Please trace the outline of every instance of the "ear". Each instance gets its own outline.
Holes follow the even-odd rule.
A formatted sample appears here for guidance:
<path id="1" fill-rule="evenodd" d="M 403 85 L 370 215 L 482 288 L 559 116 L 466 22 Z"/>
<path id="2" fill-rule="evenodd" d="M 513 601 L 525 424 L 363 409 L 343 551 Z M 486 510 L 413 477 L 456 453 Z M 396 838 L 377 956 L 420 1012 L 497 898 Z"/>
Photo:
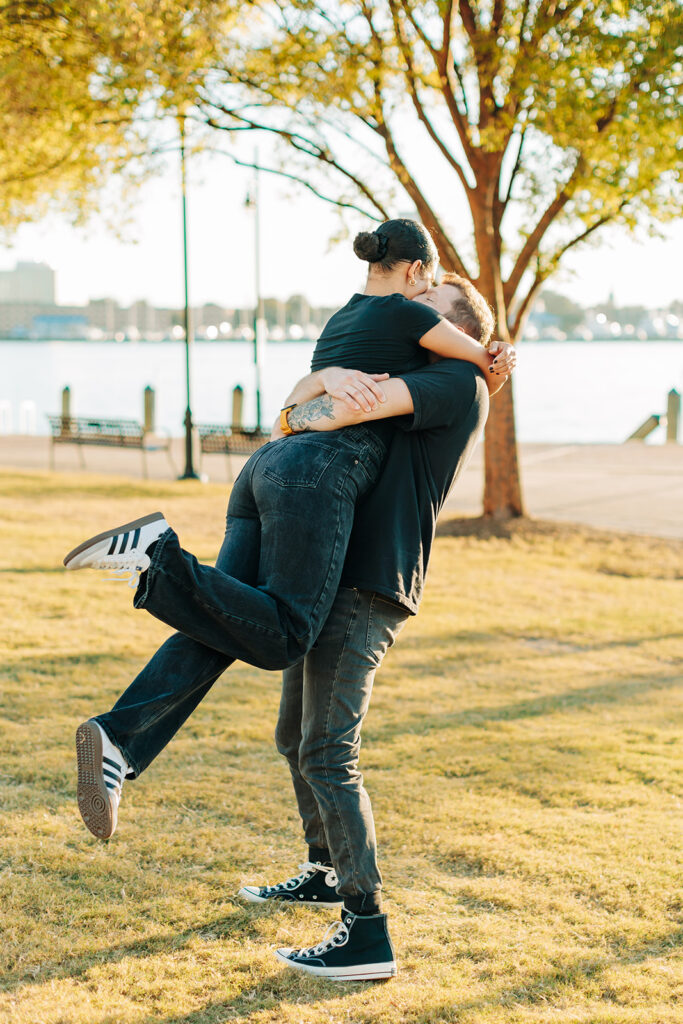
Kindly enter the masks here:
<path id="1" fill-rule="evenodd" d="M 420 278 L 422 275 L 422 269 L 423 265 L 421 260 L 417 260 L 412 263 L 408 269 L 407 274 L 408 279 L 415 278 Z"/>

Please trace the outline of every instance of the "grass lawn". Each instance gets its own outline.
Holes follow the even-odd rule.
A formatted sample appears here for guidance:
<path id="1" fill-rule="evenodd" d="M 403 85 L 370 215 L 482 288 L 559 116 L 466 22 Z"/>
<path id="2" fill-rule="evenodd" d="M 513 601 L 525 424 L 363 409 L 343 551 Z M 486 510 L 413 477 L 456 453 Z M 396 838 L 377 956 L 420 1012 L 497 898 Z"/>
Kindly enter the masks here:
<path id="1" fill-rule="evenodd" d="M 407 627 L 379 675 L 364 735 L 362 765 L 374 805 L 398 977 L 387 984 L 338 984 L 306 977 L 278 965 L 273 946 L 314 944 L 335 915 L 330 911 L 242 904 L 235 896 L 241 884 L 281 881 L 295 872 L 305 853 L 285 762 L 275 752 L 273 738 L 279 677 L 241 665 L 227 672 L 177 737 L 139 780 L 124 787 L 118 831 L 110 843 L 97 842 L 82 825 L 75 802 L 74 730 L 82 719 L 107 709 L 169 631 L 131 604 L 131 590 L 103 582 L 99 573 L 66 574 L 61 556 L 89 534 L 160 507 L 198 558 L 212 560 L 222 535 L 225 490 L 191 483 L 141 483 L 101 477 L 0 472 L 1 747 L 0 774 L 0 1021 L 4 1024 L 209 1024 L 226 1021 L 344 1024 L 407 1022 L 438 1024 L 663 1024 L 683 1021 L 681 658 L 683 654 L 683 544 L 561 527 L 521 527 L 507 537 L 465 534 L 460 523 L 445 524 L 437 542 L 423 610 Z"/>

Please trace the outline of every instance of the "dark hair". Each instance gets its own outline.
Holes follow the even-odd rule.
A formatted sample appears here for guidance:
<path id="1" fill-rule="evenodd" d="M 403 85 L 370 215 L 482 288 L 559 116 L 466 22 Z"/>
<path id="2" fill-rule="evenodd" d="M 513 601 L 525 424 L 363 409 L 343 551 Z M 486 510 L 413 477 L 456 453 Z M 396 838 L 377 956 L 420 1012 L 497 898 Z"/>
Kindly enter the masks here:
<path id="1" fill-rule="evenodd" d="M 359 258 L 379 267 L 384 271 L 390 271 L 399 263 L 421 260 L 426 271 L 434 269 L 438 263 L 438 253 L 434 242 L 430 234 L 420 223 L 407 219 L 393 219 L 383 223 L 374 232 L 361 232 L 355 237 L 353 245 L 354 251 Z"/>
<path id="2" fill-rule="evenodd" d="M 495 325 L 495 319 L 492 309 L 484 298 L 469 280 L 453 272 L 446 272 L 439 283 L 456 286 L 462 293 L 453 303 L 446 319 L 455 326 L 459 327 L 485 347 L 489 344 Z"/>

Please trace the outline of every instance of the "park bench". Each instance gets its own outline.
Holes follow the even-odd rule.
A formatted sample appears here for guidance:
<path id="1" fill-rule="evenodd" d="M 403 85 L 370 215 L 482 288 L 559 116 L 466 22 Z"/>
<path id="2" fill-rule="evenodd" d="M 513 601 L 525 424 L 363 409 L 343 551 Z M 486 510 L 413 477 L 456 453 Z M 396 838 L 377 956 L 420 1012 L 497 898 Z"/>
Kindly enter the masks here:
<path id="1" fill-rule="evenodd" d="M 148 452 L 165 451 L 172 469 L 173 476 L 177 475 L 171 452 L 171 437 L 160 437 L 147 431 L 142 424 L 134 420 L 63 416 L 59 415 L 48 415 L 51 431 L 50 468 L 55 469 L 54 451 L 57 444 L 69 444 L 77 446 L 81 467 L 86 469 L 83 451 L 85 445 L 140 450 L 143 462 L 143 476 L 147 478 L 147 456 Z"/>
<path id="2" fill-rule="evenodd" d="M 196 428 L 199 436 L 200 458 L 200 468 L 204 454 L 225 454 L 227 458 L 229 480 L 233 478 L 231 462 L 231 456 L 250 456 L 269 440 L 270 434 L 258 428 L 247 428 L 221 424 L 200 424 Z"/>

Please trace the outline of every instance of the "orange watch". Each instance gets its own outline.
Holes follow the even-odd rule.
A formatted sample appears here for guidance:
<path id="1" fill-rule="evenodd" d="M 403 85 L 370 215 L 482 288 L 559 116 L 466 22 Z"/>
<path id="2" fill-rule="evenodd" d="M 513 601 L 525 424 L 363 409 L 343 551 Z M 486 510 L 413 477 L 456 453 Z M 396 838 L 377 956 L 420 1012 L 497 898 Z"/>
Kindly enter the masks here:
<path id="1" fill-rule="evenodd" d="M 280 413 L 280 420 L 279 422 L 280 428 L 285 435 L 290 436 L 294 434 L 294 431 L 288 421 L 288 415 L 291 410 L 296 407 L 297 402 L 293 404 L 283 408 Z"/>

